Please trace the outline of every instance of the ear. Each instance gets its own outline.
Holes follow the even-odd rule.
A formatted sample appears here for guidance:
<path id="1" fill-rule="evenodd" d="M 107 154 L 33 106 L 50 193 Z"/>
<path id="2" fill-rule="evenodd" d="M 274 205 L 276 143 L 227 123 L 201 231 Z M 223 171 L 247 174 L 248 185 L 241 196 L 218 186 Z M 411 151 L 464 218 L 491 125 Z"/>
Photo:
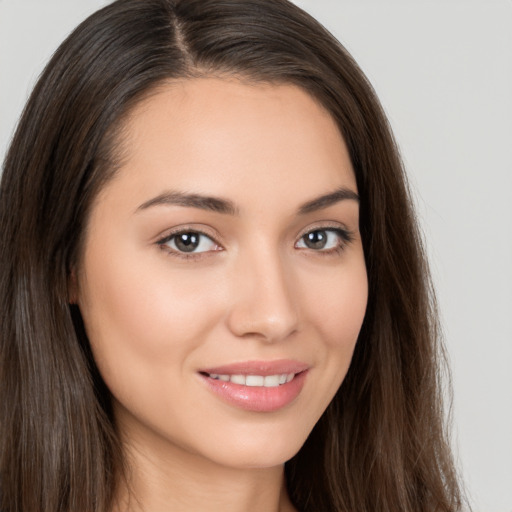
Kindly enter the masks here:
<path id="1" fill-rule="evenodd" d="M 79 298 L 78 289 L 79 291 L 77 273 L 75 268 L 73 267 L 69 273 L 67 289 L 68 289 L 68 300 L 69 304 L 78 304 L 78 296 Z"/>

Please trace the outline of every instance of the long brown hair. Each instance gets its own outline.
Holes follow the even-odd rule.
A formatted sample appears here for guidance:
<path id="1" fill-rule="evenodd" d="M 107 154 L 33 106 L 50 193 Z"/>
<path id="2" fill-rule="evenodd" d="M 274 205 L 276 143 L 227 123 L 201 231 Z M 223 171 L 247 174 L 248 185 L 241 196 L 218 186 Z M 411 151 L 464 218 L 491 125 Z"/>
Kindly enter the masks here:
<path id="1" fill-rule="evenodd" d="M 0 469 L 1 494 L 0 507 L 3 512 L 52 511 L 110 511 L 116 483 L 123 473 L 122 453 L 112 416 L 110 395 L 95 366 L 77 307 L 68 305 L 69 272 L 79 256 L 91 202 L 106 181 L 117 171 L 116 143 L 122 135 L 123 118 L 137 102 L 164 81 L 175 78 L 225 74 L 255 81 L 297 84 L 322 103 L 336 121 L 349 149 L 361 198 L 360 225 L 369 280 L 369 303 L 350 369 L 341 388 L 297 455 L 286 464 L 287 487 L 292 501 L 300 511 L 375 512 L 452 512 L 460 509 L 462 500 L 444 427 L 440 375 L 443 359 L 428 271 L 399 155 L 385 116 L 370 84 L 345 49 L 314 19 L 286 0 L 118 0 L 85 20 L 58 49 L 39 80 L 27 104 L 4 163 L 0 194 Z"/>

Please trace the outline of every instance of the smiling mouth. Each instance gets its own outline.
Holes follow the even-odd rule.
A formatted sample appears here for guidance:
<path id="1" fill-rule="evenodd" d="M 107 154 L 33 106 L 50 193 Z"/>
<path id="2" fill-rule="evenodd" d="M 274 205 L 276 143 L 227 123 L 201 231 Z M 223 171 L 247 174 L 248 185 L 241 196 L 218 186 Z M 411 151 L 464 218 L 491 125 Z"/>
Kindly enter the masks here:
<path id="1" fill-rule="evenodd" d="M 311 368 L 311 364 L 291 359 L 283 359 L 279 360 L 265 361 L 257 360 L 245 361 L 207 368 L 203 368 L 198 372 L 208 389 L 225 402 L 235 407 L 254 412 L 273 412 L 286 407 L 295 401 L 301 392 Z"/>
<path id="2" fill-rule="evenodd" d="M 290 382 L 294 379 L 297 374 L 293 373 L 287 373 L 271 375 L 254 375 L 232 374 L 217 374 L 213 373 L 211 374 L 204 372 L 202 374 L 212 379 L 231 383 L 249 387 L 262 387 L 271 388 L 281 386 Z"/>
<path id="3" fill-rule="evenodd" d="M 253 361 L 237 363 L 198 371 L 208 389 L 224 401 L 233 406 L 252 412 L 273 412 L 284 408 L 294 402 L 301 392 L 310 369 L 310 364 L 289 360 L 267 362 L 263 361 Z"/>

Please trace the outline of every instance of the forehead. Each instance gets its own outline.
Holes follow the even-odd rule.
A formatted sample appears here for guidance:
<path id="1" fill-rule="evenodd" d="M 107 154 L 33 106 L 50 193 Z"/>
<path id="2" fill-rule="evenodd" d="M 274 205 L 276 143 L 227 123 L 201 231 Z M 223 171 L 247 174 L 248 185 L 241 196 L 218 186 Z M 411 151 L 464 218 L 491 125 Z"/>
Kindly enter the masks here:
<path id="1" fill-rule="evenodd" d="M 355 178 L 345 144 L 334 119 L 320 104 L 301 88 L 287 84 L 249 83 L 233 78 L 197 78 L 169 82 L 161 86 L 134 108 L 126 120 L 122 132 L 125 158 L 118 177 L 113 180 L 113 186 L 128 185 L 140 195 L 155 195 L 167 189 L 201 192 L 219 196 L 231 196 L 244 202 L 252 193 L 261 195 L 264 190 L 268 200 L 277 199 L 282 203 L 289 197 L 298 201 L 343 186 L 356 190 Z"/>

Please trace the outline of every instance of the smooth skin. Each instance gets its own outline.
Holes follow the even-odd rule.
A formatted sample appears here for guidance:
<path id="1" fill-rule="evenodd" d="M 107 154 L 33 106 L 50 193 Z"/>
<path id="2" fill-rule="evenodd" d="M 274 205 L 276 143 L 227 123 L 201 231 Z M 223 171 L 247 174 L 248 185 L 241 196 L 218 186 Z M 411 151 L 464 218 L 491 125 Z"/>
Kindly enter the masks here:
<path id="1" fill-rule="evenodd" d="M 367 300 L 367 277 L 359 228 L 359 202 L 342 194 L 298 212 L 304 204 L 342 189 L 357 194 L 356 181 L 344 141 L 332 117 L 308 94 L 294 85 L 253 84 L 231 77 L 209 77 L 168 82 L 134 108 L 123 128 L 123 162 L 118 173 L 99 194 L 91 210 L 83 254 L 71 286 L 72 297 L 79 305 L 98 368 L 113 396 L 114 411 L 130 467 L 130 500 L 126 485 L 120 485 L 116 510 L 155 512 L 203 510 L 225 512 L 282 512 L 294 510 L 284 486 L 284 463 L 298 451 L 342 383 L 348 369 L 365 312 Z M 274 412 L 250 412 L 227 402 L 210 390 L 199 370 L 243 361 L 271 361 L 283 359 L 298 361 L 309 366 L 303 389 L 291 403 Z M 198 196 L 214 197 L 225 202 L 197 201 Z M 193 204 L 182 199 L 186 193 L 196 196 Z"/>

